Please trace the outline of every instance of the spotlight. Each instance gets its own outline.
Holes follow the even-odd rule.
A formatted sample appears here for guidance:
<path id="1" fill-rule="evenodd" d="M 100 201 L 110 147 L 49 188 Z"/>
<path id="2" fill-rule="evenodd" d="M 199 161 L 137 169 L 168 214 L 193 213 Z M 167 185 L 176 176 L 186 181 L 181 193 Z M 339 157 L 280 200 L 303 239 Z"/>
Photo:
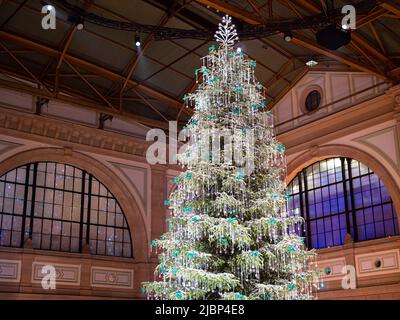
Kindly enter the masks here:
<path id="1" fill-rule="evenodd" d="M 342 29 L 347 31 L 348 29 L 349 31 L 349 26 L 347 24 L 343 24 L 342 27 Z"/>
<path id="2" fill-rule="evenodd" d="M 84 25 L 83 21 L 81 22 L 79 22 L 76 26 L 77 30 L 81 31 L 82 30 L 84 29 Z"/>
<path id="3" fill-rule="evenodd" d="M 141 45 L 141 41 L 139 36 L 137 35 L 135 35 L 135 43 L 136 47 L 140 47 Z"/>
<path id="4" fill-rule="evenodd" d="M 74 15 L 70 15 L 67 20 L 67 21 L 73 25 L 75 25 L 77 29 L 78 30 L 80 31 L 84 29 L 84 21 L 83 17 L 81 17 Z"/>
<path id="5" fill-rule="evenodd" d="M 242 52 L 242 48 L 240 47 L 239 46 L 236 50 L 237 53 L 241 53 Z"/>
<path id="6" fill-rule="evenodd" d="M 291 32 L 290 31 L 286 31 L 284 34 L 284 40 L 287 42 L 291 42 L 293 38 L 293 36 Z"/>

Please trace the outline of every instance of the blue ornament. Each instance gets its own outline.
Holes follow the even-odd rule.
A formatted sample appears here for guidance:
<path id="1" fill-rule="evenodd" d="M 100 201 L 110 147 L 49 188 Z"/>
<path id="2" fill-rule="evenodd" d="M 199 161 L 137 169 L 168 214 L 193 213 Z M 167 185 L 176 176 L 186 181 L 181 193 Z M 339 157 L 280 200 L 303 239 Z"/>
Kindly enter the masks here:
<path id="1" fill-rule="evenodd" d="M 185 207 L 183 210 L 184 213 L 190 213 L 192 209 L 191 207 Z"/>
<path id="2" fill-rule="evenodd" d="M 186 179 L 191 180 L 192 180 L 193 176 L 193 174 L 191 173 L 186 173 L 185 176 Z"/>
<path id="3" fill-rule="evenodd" d="M 234 110 L 233 108 L 233 113 L 236 115 L 240 115 L 241 114 L 241 110 L 239 108 L 235 108 Z"/>
<path id="4" fill-rule="evenodd" d="M 291 291 L 295 289 L 296 287 L 296 285 L 294 284 L 288 284 L 288 288 L 290 292 Z"/>
<path id="5" fill-rule="evenodd" d="M 143 287 L 141 289 L 142 294 L 145 294 L 146 293 L 146 289 L 147 288 Z"/>
<path id="6" fill-rule="evenodd" d="M 178 271 L 178 269 L 174 268 L 173 270 L 173 274 L 176 275 Z"/>
<path id="7" fill-rule="evenodd" d="M 273 224 L 277 223 L 277 219 L 275 218 L 271 218 L 273 217 L 269 218 L 268 217 L 268 221 L 272 224 Z"/>
<path id="8" fill-rule="evenodd" d="M 194 216 L 191 218 L 192 222 L 196 223 L 200 221 L 200 220 L 199 216 Z"/>
<path id="9" fill-rule="evenodd" d="M 187 252 L 186 255 L 189 259 L 191 259 L 197 256 L 197 253 L 195 252 Z"/>
<path id="10" fill-rule="evenodd" d="M 157 246 L 157 241 L 156 240 L 152 240 L 152 245 L 153 247 Z"/>
<path id="11" fill-rule="evenodd" d="M 242 300 L 244 296 L 242 294 L 238 293 L 235 294 L 235 299 L 238 300 Z"/>
<path id="12" fill-rule="evenodd" d="M 212 45 L 208 48 L 209 52 L 213 51 L 217 48 L 216 47 L 214 44 Z"/>
<path id="13" fill-rule="evenodd" d="M 284 151 L 285 150 L 285 146 L 281 145 L 280 145 L 275 148 L 279 151 Z"/>
<path id="14" fill-rule="evenodd" d="M 233 224 L 236 220 L 235 218 L 228 218 L 227 221 L 229 224 Z"/>
<path id="15" fill-rule="evenodd" d="M 176 293 L 175 291 L 175 295 L 178 299 L 182 299 L 183 297 L 183 293 L 179 291 L 177 291 Z"/>
<path id="16" fill-rule="evenodd" d="M 164 205 L 170 205 L 170 200 L 164 200 Z"/>
<path id="17" fill-rule="evenodd" d="M 252 251 L 251 254 L 251 256 L 256 257 L 260 255 L 260 252 L 258 251 Z"/>
<path id="18" fill-rule="evenodd" d="M 293 247 L 288 247 L 287 251 L 288 250 L 290 252 L 296 251 L 296 247 L 292 246 Z"/>
<path id="19" fill-rule="evenodd" d="M 180 253 L 180 251 L 178 250 L 176 250 L 172 253 L 173 257 L 178 257 L 178 256 Z"/>
<path id="20" fill-rule="evenodd" d="M 162 275 L 163 274 L 166 272 L 166 268 L 165 267 L 161 267 L 160 272 L 161 270 Z"/>
<path id="21" fill-rule="evenodd" d="M 178 184 L 179 181 L 179 177 L 177 176 L 175 176 L 173 180 L 174 184 Z"/>
<path id="22" fill-rule="evenodd" d="M 242 180 L 246 175 L 244 173 L 240 172 L 238 174 L 237 172 L 236 179 L 238 180 Z"/>

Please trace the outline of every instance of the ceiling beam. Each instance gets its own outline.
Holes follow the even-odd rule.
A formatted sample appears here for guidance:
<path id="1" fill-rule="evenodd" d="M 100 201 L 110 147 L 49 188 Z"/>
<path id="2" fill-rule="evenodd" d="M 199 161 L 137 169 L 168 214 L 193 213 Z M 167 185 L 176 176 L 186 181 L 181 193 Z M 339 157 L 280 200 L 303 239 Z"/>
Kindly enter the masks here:
<path id="1" fill-rule="evenodd" d="M 394 4 L 387 2 L 381 4 L 381 7 L 393 13 L 398 17 L 400 18 L 400 7 L 394 5 Z"/>
<path id="2" fill-rule="evenodd" d="M 88 61 L 71 55 L 66 53 L 64 57 L 64 60 L 69 62 L 74 65 L 84 69 L 89 72 L 103 76 L 108 79 L 122 83 L 125 79 L 125 77 L 108 69 L 94 64 Z M 35 51 L 52 57 L 56 57 L 59 55 L 59 51 L 48 46 L 8 32 L 0 31 L 0 39 L 2 39 Z M 182 103 L 164 93 L 139 83 L 136 89 L 146 95 L 157 99 L 158 100 L 175 109 L 179 109 Z M 134 86 L 138 83 L 130 79 L 129 84 Z"/>
<path id="3" fill-rule="evenodd" d="M 244 9 L 220 0 L 194 0 L 197 2 L 206 6 L 208 6 L 237 18 L 239 18 L 238 15 L 240 15 L 240 19 L 245 22 L 251 24 L 259 24 L 253 14 L 249 12 L 242 10 Z"/>
<path id="4" fill-rule="evenodd" d="M 0 42 L 0 46 L 5 50 L 18 65 L 31 77 L 31 79 L 35 81 L 38 86 L 43 88 L 49 95 L 53 96 L 53 94 L 42 81 L 38 78 L 30 71 L 28 67 L 26 67 L 24 63 L 11 52 L 8 49 L 4 44 Z"/>
<path id="5" fill-rule="evenodd" d="M 351 58 L 346 55 L 336 51 L 332 51 L 321 46 L 320 46 L 312 40 L 298 34 L 293 37 L 292 43 L 296 45 L 313 51 L 355 68 L 359 70 L 376 76 L 388 82 L 395 83 L 393 79 L 389 78 L 386 74 L 372 67 L 362 64 L 362 63 Z M 213 0 L 195 0 L 198 2 L 222 11 L 246 22 L 252 24 L 262 24 L 262 21 L 253 16 L 251 17 L 244 15 L 242 11 L 235 10 L 234 8 L 221 1 Z M 298 0 L 294 0 L 295 3 L 299 3 L 307 9 L 316 13 L 317 8 L 320 13 L 320 8 L 314 4 L 308 1 Z"/>
<path id="6" fill-rule="evenodd" d="M 366 25 L 378 19 L 386 14 L 388 12 L 383 8 L 378 8 L 377 10 L 373 10 L 372 12 L 365 16 L 359 19 L 358 19 L 356 24 L 357 28 L 361 28 Z"/>
<path id="7" fill-rule="evenodd" d="M 393 61 L 392 61 L 384 54 L 378 50 L 359 34 L 355 30 L 352 33 L 352 41 L 356 46 L 356 47 L 361 49 L 367 54 L 374 57 L 381 62 L 390 69 L 396 68 L 396 66 Z M 311 14 L 321 14 L 321 8 L 315 3 L 311 1 L 299 0 L 292 0 L 298 7 L 306 11 Z"/>

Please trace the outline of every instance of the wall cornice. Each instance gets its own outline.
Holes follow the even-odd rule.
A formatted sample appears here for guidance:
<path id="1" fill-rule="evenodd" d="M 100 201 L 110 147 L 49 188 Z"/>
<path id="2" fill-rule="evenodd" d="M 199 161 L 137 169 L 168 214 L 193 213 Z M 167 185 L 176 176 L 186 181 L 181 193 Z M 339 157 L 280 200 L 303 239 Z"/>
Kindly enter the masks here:
<path id="1" fill-rule="evenodd" d="M 75 145 L 91 147 L 99 150 L 103 150 L 115 152 L 122 154 L 132 155 L 140 159 L 145 160 L 146 151 L 149 143 L 144 140 L 115 133 L 55 119 L 52 119 L 36 115 L 0 107 L 0 133 L 11 134 L 13 137 L 17 135 L 22 138 L 48 143 L 56 141 L 63 146 L 70 149 Z"/>

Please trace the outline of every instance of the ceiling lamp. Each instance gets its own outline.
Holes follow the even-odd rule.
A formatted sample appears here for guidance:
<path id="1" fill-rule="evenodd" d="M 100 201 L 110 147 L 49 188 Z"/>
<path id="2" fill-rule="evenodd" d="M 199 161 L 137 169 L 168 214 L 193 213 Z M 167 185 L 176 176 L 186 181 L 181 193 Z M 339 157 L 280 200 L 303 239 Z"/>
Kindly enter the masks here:
<path id="1" fill-rule="evenodd" d="M 317 42 L 320 45 L 331 50 L 336 50 L 343 46 L 348 45 L 351 41 L 351 35 L 350 31 L 345 29 L 336 27 L 336 24 L 333 24 L 317 32 L 316 36 Z"/>
<path id="2" fill-rule="evenodd" d="M 310 59 L 310 60 L 306 62 L 306 65 L 309 67 L 314 67 L 318 65 L 318 62 L 312 59 Z"/>
<path id="3" fill-rule="evenodd" d="M 286 31 L 284 34 L 284 40 L 287 42 L 291 42 L 293 38 L 293 36 L 291 32 L 290 31 Z"/>
<path id="4" fill-rule="evenodd" d="M 139 35 L 135 35 L 135 43 L 136 47 L 140 47 L 141 45 L 141 41 Z"/>

